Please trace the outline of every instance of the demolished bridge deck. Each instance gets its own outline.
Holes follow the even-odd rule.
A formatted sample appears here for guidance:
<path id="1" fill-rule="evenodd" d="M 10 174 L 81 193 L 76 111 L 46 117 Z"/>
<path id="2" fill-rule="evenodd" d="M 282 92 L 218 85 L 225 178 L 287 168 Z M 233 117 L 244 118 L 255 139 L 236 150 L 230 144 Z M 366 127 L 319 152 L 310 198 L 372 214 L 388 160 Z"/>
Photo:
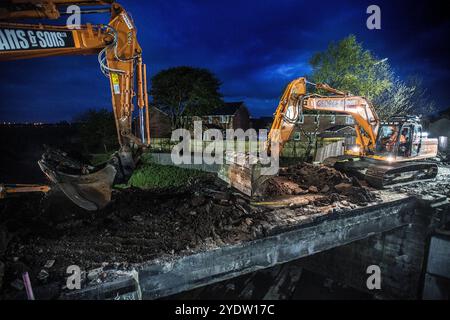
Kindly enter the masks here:
<path id="1" fill-rule="evenodd" d="M 397 196 L 395 200 L 339 213 L 318 214 L 300 217 L 291 216 L 285 225 L 274 227 L 268 234 L 258 239 L 235 244 L 212 247 L 203 251 L 186 254 L 165 256 L 142 264 L 135 265 L 135 270 L 130 273 L 121 273 L 112 280 L 96 286 L 91 286 L 84 289 L 71 292 L 64 297 L 71 299 L 139 298 L 152 299 L 163 297 L 205 285 L 232 278 L 247 273 L 311 255 L 377 234 L 385 232 L 408 225 L 417 203 L 415 197 Z M 274 211 L 279 215 L 289 216 L 290 207 Z"/>

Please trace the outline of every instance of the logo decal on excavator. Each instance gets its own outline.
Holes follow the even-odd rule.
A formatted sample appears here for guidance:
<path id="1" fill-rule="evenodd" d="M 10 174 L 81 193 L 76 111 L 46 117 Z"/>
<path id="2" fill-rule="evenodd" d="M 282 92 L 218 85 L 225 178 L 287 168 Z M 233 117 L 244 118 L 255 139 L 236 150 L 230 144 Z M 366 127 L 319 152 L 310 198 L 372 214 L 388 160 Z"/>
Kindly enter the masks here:
<path id="1" fill-rule="evenodd" d="M 74 47 L 74 40 L 71 32 L 60 31 L 37 30 L 16 28 L 0 28 L 0 51 L 27 50 L 61 48 L 67 48 Z"/>
<path id="2" fill-rule="evenodd" d="M 352 107 L 356 106 L 358 103 L 358 101 L 354 99 L 343 99 L 341 100 L 321 100 L 317 101 L 317 107 L 326 108 L 335 108 Z"/>
<path id="3" fill-rule="evenodd" d="M 121 15 L 128 28 L 128 29 L 132 30 L 134 28 L 133 25 L 130 20 L 128 16 L 124 13 L 121 14 Z"/>
<path id="4" fill-rule="evenodd" d="M 120 94 L 120 87 L 119 78 L 118 74 L 114 73 L 111 73 L 111 79 L 113 87 L 114 93 L 116 94 Z"/>

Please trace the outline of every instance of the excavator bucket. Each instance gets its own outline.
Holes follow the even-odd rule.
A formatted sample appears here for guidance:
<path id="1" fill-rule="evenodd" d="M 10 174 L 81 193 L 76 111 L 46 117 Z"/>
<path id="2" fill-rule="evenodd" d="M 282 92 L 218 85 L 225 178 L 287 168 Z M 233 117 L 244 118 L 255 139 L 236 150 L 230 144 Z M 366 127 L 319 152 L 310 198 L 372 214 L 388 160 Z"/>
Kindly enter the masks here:
<path id="1" fill-rule="evenodd" d="M 39 160 L 39 166 L 49 179 L 59 187 L 70 200 L 80 207 L 87 210 L 92 211 L 98 210 L 104 208 L 111 200 L 112 187 L 116 173 L 116 169 L 111 165 L 107 165 L 102 169 L 94 173 L 80 176 L 66 174 L 48 167 L 45 162 Z"/>
<path id="2" fill-rule="evenodd" d="M 117 169 L 113 164 L 107 163 L 99 167 L 84 165 L 79 162 L 68 157 L 66 153 L 53 149 L 47 149 L 42 158 L 38 163 L 41 169 L 51 181 L 57 185 L 71 201 L 82 208 L 91 211 L 99 210 L 105 207 L 111 200 L 112 187 L 117 174 Z"/>
<path id="3" fill-rule="evenodd" d="M 225 162 L 218 171 L 218 177 L 227 183 L 232 187 L 238 190 L 249 197 L 260 195 L 261 187 L 267 179 L 273 176 L 266 173 L 265 166 L 247 155 L 242 154 L 238 155 L 234 154 L 227 154 L 225 158 Z"/>

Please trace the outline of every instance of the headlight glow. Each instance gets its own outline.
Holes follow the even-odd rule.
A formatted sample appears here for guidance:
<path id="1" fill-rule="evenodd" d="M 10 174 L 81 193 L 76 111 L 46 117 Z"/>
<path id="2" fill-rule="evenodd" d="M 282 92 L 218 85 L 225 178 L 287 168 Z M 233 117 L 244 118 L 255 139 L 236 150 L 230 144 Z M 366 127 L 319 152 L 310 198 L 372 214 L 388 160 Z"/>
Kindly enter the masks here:
<path id="1" fill-rule="evenodd" d="M 351 150 L 356 153 L 359 153 L 360 151 L 360 147 L 356 145 L 352 147 Z"/>

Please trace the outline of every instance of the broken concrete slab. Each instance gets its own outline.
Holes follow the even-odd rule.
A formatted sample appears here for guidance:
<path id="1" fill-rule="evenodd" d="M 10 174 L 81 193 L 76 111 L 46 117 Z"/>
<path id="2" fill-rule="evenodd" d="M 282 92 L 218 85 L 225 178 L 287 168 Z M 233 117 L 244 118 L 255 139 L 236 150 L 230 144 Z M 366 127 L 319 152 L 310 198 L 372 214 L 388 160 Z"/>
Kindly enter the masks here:
<path id="1" fill-rule="evenodd" d="M 413 198 L 407 198 L 402 200 L 355 210 L 338 215 L 319 215 L 305 223 L 300 223 L 289 225 L 277 230 L 273 229 L 265 237 L 232 245 L 226 245 L 212 248 L 203 252 L 178 254 L 173 256 L 165 256 L 147 263 L 133 265 L 138 273 L 139 290 L 145 299 L 155 299 L 223 280 L 307 256 L 380 233 L 395 229 L 410 224 L 409 217 L 414 210 L 417 201 Z M 126 280 L 116 280 L 113 282 L 71 293 L 70 298 L 76 299 L 103 295 L 112 297 L 114 294 L 110 292 L 125 287 Z"/>
<path id="2" fill-rule="evenodd" d="M 138 274 L 136 270 L 126 271 L 118 271 L 111 270 L 107 271 L 107 281 L 94 284 L 79 290 L 67 290 L 59 297 L 64 300 L 74 300 L 72 299 L 81 300 L 139 300 L 143 298 L 140 291 Z"/>
<path id="3" fill-rule="evenodd" d="M 347 215 L 330 217 L 301 226 L 293 226 L 275 235 L 237 245 L 227 246 L 169 261 L 156 261 L 139 267 L 139 276 L 142 293 L 144 298 L 157 298 L 234 277 L 238 275 L 250 272 L 303 257 L 376 234 L 409 224 L 408 216 L 414 208 L 415 200 L 410 198 L 409 200 L 375 206 L 364 210 L 355 210 Z"/>

